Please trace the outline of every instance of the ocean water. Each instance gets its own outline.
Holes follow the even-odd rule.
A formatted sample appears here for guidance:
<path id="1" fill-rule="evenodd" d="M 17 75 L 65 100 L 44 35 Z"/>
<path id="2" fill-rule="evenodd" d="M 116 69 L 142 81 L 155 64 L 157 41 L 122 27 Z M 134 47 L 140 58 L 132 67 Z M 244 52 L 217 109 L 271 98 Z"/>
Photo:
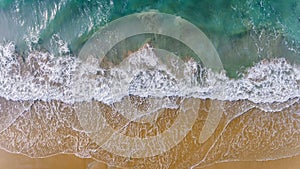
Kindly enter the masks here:
<path id="1" fill-rule="evenodd" d="M 217 162 L 254 160 L 261 161 L 300 155 L 299 129 L 300 123 L 299 111 L 300 83 L 300 3 L 291 0 L 279 2 L 274 1 L 236 0 L 225 1 L 191 0 L 140 1 L 66 0 L 62 1 L 0 0 L 0 148 L 10 152 L 23 154 L 32 157 L 45 157 L 63 153 L 71 153 L 83 158 L 93 158 L 114 166 L 142 168 L 167 168 L 168 165 L 179 168 L 190 168 L 209 165 Z M 143 32 L 138 24 L 145 24 L 148 31 Z M 187 156 L 187 152 L 193 152 L 194 156 Z M 255 138 L 258 133 L 261 137 Z"/>

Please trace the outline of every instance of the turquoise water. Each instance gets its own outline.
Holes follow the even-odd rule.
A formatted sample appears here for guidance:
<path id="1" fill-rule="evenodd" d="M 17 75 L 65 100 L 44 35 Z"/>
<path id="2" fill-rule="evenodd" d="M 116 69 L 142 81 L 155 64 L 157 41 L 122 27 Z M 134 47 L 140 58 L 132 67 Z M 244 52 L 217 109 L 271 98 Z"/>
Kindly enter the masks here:
<path id="1" fill-rule="evenodd" d="M 290 131 L 298 132 L 299 116 L 298 106 L 300 95 L 300 6 L 296 1 L 214 0 L 168 0 L 152 1 L 128 0 L 120 1 L 88 0 L 84 1 L 74 0 L 0 0 L 0 98 L 4 108 L 12 102 L 24 103 L 19 112 L 12 109 L 0 115 L 0 131 L 6 131 L 27 110 L 29 105 L 52 102 L 49 106 L 57 110 L 56 101 L 68 105 L 74 105 L 75 118 L 83 120 L 80 129 L 86 135 L 95 131 L 81 129 L 95 123 L 102 113 L 98 113 L 90 103 L 102 103 L 111 107 L 125 100 L 118 109 L 128 119 L 138 119 L 140 109 L 131 114 L 130 106 L 140 106 L 126 103 L 126 99 L 135 96 L 152 100 L 149 104 L 151 114 L 163 108 L 178 109 L 176 97 L 188 101 L 190 97 L 206 100 L 215 100 L 220 107 L 209 111 L 208 121 L 214 123 L 205 127 L 211 133 L 198 140 L 203 144 L 217 127 L 222 115 L 235 119 L 252 109 L 270 114 L 280 112 L 290 107 L 292 109 L 282 113 L 295 118 L 296 122 L 270 120 L 286 128 L 291 132 L 283 132 L 292 139 L 286 144 L 298 145 L 299 139 Z M 43 157 L 55 152 L 44 152 L 45 149 L 31 150 L 41 142 L 33 143 L 29 138 L 23 151 L 31 151 L 24 154 L 34 157 Z M 268 155 L 259 157 L 255 155 L 255 160 L 265 160 L 276 159 L 300 154 L 298 149 L 289 148 L 294 152 L 287 152 L 284 146 L 285 154 Z M 268 132 L 263 120 L 258 115 L 256 123 L 251 119 L 245 123 L 247 127 L 255 127 L 259 130 Z M 242 100 L 246 102 L 232 106 L 236 108 L 227 113 L 223 112 L 223 105 L 220 101 L 238 103 Z M 284 144 L 266 141 L 272 151 L 278 150 L 275 146 Z M 90 157 L 90 154 L 76 149 L 74 153 L 81 157 Z M 49 125 L 45 122 L 48 132 L 55 131 L 61 126 Z M 252 145 L 262 146 L 259 137 L 257 145 L 251 137 L 249 146 L 252 151 Z M 36 107 L 37 118 L 48 112 Z M 94 111 L 97 116 L 91 115 L 91 121 L 87 120 L 85 115 Z M 128 154 L 118 154 L 129 159 L 144 156 L 132 156 Z M 20 153 L 20 149 L 6 148 L 11 152 Z M 2 143 L 10 147 L 11 142 L 3 139 Z M 38 126 L 28 116 L 27 120 L 34 126 Z M 150 32 L 143 32 L 143 27 L 149 26 Z M 282 128 L 274 129 L 274 133 L 282 133 Z M 187 106 L 184 111 L 196 113 L 188 110 L 194 106 Z M 106 151 L 113 152 L 110 148 L 121 144 L 115 144 Z M 26 138 L 23 131 L 19 138 Z M 55 136 L 50 135 L 49 139 L 56 140 Z M 25 125 L 16 122 L 16 127 Z M 8 134 L 14 140 L 15 134 Z M 143 147 L 139 147 L 140 152 L 144 152 Z M 229 157 L 229 161 L 238 159 Z M 68 122 L 69 118 L 61 117 Z M 265 122 L 270 119 L 266 115 Z M 44 133 L 43 129 L 36 133 Z M 282 139 L 288 140 L 283 134 Z M 76 125 L 74 130 L 79 130 Z M 142 31 L 136 34 L 136 30 Z M 160 34 L 152 32 L 164 32 Z M 163 152 L 157 151 L 157 155 Z M 84 106 L 86 101 L 88 107 Z M 214 153 L 214 149 L 209 149 Z"/>
<path id="2" fill-rule="evenodd" d="M 125 1 L 94 1 L 64 0 L 66 1 L 18 0 L 0 0 L 0 31 L 1 29 L 0 39 L 5 42 L 13 41 L 20 52 L 25 52 L 31 49 L 45 49 L 59 56 L 58 48 L 60 39 L 66 43 L 70 50 L 64 53 L 77 55 L 82 46 L 96 31 L 107 23 L 123 16 L 130 14 L 152 10 L 156 10 L 160 12 L 171 14 L 182 17 L 195 25 L 203 31 L 213 43 L 219 54 L 225 69 L 229 77 L 237 77 L 244 69 L 265 58 L 284 57 L 293 62 L 299 62 L 300 24 L 300 4 L 296 1 L 291 0 L 285 1 L 277 1 L 237 0 L 225 1 L 217 0 L 213 1 L 207 0 L 187 0 L 143 1 L 137 0 Z"/>

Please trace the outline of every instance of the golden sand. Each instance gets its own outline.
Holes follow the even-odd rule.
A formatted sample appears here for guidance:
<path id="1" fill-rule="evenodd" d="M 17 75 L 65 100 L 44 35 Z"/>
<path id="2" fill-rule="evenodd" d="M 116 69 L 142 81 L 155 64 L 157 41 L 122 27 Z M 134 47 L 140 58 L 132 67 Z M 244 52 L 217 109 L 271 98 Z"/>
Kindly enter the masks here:
<path id="1" fill-rule="evenodd" d="M 260 108 L 268 106 L 275 110 L 276 105 L 258 105 L 248 101 L 224 102 L 209 100 L 190 99 L 186 101 L 178 97 L 176 101 L 181 107 L 174 109 L 164 109 L 140 119 L 131 119 L 133 114 L 122 114 L 115 110 L 113 105 L 109 106 L 98 102 L 82 103 L 71 105 L 56 101 L 27 103 L 32 105 L 17 117 L 12 122 L 2 126 L 4 130 L 0 134 L 0 146 L 11 152 L 21 153 L 34 158 L 8 153 L 4 151 L 0 151 L 0 169 L 12 168 L 61 168 L 65 169 L 72 168 L 107 168 L 105 164 L 130 168 L 178 168 L 203 167 L 208 169 L 229 168 L 275 168 L 295 168 L 300 165 L 299 156 L 285 159 L 281 158 L 298 155 L 300 142 L 300 126 L 299 101 L 286 103 L 285 108 L 274 112 L 265 112 Z M 136 110 L 145 110 L 145 104 L 149 104 L 146 99 L 131 97 L 127 104 L 137 105 Z M 221 111 L 220 119 L 211 117 L 213 113 Z M 74 157 L 75 153 L 87 158 Z M 2 109 L 8 111 L 16 111 L 16 109 Z M 178 133 L 185 129 L 188 129 L 186 133 Z M 163 148 L 154 152 L 152 148 Z M 4 116 L 7 121 L 13 117 Z M 8 101 L 12 105 L 18 105 L 17 103 Z M 176 131 L 170 129 L 180 126 Z M 133 148 L 140 152 L 134 154 Z M 95 159 L 105 163 L 93 162 Z M 134 145 L 145 146 L 141 149 Z M 148 141 L 156 137 L 161 139 Z M 67 153 L 67 155 L 55 155 L 55 154 Z M 229 162 L 231 161 L 249 161 L 247 162 Z M 126 143 L 126 139 L 134 142 Z M 20 110 L 24 110 L 24 105 L 22 105 Z M 230 161 L 226 163 L 219 163 L 223 161 Z M 279 160 L 268 161 L 271 159 Z M 186 122 L 192 122 L 192 125 Z M 118 131 L 109 134 L 112 131 Z M 259 160 L 264 162 L 255 162 Z"/>
<path id="2" fill-rule="evenodd" d="M 73 155 L 66 154 L 62 155 L 56 155 L 52 157 L 44 158 L 30 158 L 23 155 L 14 154 L 8 153 L 2 150 L 0 152 L 0 169 L 119 169 L 116 167 L 108 167 L 105 163 L 97 162 L 91 159 L 87 159 L 79 158 Z M 202 168 L 198 167 L 197 169 L 299 169 L 300 163 L 300 156 L 283 159 L 268 161 L 259 162 L 255 161 L 243 162 L 234 162 L 220 163 L 216 164 L 206 167 Z"/>

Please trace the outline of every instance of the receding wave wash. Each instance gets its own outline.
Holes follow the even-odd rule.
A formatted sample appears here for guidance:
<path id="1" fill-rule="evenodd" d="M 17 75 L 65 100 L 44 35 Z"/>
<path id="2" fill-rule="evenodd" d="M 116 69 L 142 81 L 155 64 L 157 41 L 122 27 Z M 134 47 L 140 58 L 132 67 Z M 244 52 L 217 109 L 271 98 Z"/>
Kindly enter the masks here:
<path id="1" fill-rule="evenodd" d="M 55 0 L 51 1 L 7 0 L 0 0 L 0 148 L 11 153 L 21 154 L 34 158 L 42 158 L 62 154 L 73 154 L 81 158 L 91 158 L 111 166 L 134 168 L 195 168 L 208 166 L 215 163 L 237 161 L 263 161 L 280 159 L 300 155 L 300 59 L 300 42 L 299 21 L 300 5 L 297 1 L 268 2 L 252 0 L 232 1 L 191 0 L 183 1 L 172 0 L 144 2 L 136 0 L 120 2 L 115 0 L 99 1 Z"/>

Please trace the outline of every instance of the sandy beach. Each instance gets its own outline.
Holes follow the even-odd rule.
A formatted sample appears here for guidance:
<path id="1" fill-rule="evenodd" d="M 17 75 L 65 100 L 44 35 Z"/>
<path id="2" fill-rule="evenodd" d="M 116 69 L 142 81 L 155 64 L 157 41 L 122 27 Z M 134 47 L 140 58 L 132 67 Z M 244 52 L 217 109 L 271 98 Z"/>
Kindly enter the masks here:
<path id="1" fill-rule="evenodd" d="M 60 169 L 122 169 L 115 167 L 108 167 L 105 163 L 96 162 L 91 159 L 82 159 L 77 157 L 73 155 L 56 155 L 52 157 L 44 158 L 38 159 L 40 158 L 30 158 L 23 155 L 14 154 L 8 153 L 2 150 L 0 152 L 0 169 Z M 300 165 L 300 155 L 295 157 L 289 158 L 271 161 L 255 162 L 256 161 L 244 162 L 232 162 L 215 164 L 211 166 L 202 168 L 200 166 L 196 169 L 233 169 L 231 168 L 240 169 L 298 169 Z"/>
<path id="2" fill-rule="evenodd" d="M 147 114 L 139 119 L 133 118 L 135 114 L 128 114 L 114 111 L 111 107 L 99 102 L 83 103 L 77 103 L 80 105 L 70 105 L 55 101 L 45 102 L 33 102 L 31 107 L 0 133 L 0 139 L 1 147 L 12 152 L 18 152 L 34 158 L 8 153 L 4 151 L 0 151 L 0 168 L 7 169 L 27 168 L 36 169 L 60 168 L 65 169 L 74 168 L 78 169 L 90 167 L 97 168 L 106 168 L 105 164 L 130 168 L 176 168 L 205 167 L 209 169 L 245 168 L 249 169 L 266 168 L 278 169 L 290 167 L 292 169 L 300 165 L 300 156 L 284 159 L 282 157 L 298 155 L 299 149 L 299 101 L 285 103 L 287 107 L 278 112 L 265 112 L 258 107 L 267 105 L 257 105 L 249 101 L 223 102 L 212 100 L 187 99 L 187 101 L 180 103 L 181 107 L 185 107 L 184 112 L 180 112 L 182 108 L 176 109 L 165 109 L 153 114 Z M 142 112 L 148 104 L 156 102 L 138 98 L 127 98 L 120 103 L 113 106 L 125 110 L 127 105 L 141 103 L 138 109 Z M 177 133 L 185 127 L 188 131 L 178 143 L 173 141 L 182 136 Z M 102 130 L 94 130 L 95 126 L 99 126 L 99 122 L 107 127 Z M 151 150 L 157 145 L 166 145 L 165 149 L 157 147 L 155 151 Z M 75 153 L 89 158 L 79 158 L 74 156 Z M 160 138 L 155 142 L 149 142 L 150 138 Z M 138 150 L 138 154 L 132 154 L 132 149 Z M 116 132 L 112 136 L 108 137 L 111 130 Z M 227 163 L 215 164 L 215 162 L 230 161 Z M 136 140 L 143 140 L 148 142 L 140 143 Z M 107 136 L 105 144 L 100 144 Z M 217 122 L 218 111 L 221 115 Z M 247 162 L 229 162 L 231 161 L 249 161 Z M 93 162 L 95 159 L 104 163 Z M 13 102 L 9 105 L 19 106 Z M 101 119 L 106 119 L 106 125 Z M 2 110 L 16 110 L 11 108 Z M 175 126 L 182 126 L 178 130 Z M 148 145 L 144 149 L 142 144 Z M 114 135 L 118 132 L 122 135 Z M 135 147 L 138 143 L 141 147 Z M 119 150 L 120 146 L 124 149 Z M 61 153 L 65 155 L 56 155 Z"/>

